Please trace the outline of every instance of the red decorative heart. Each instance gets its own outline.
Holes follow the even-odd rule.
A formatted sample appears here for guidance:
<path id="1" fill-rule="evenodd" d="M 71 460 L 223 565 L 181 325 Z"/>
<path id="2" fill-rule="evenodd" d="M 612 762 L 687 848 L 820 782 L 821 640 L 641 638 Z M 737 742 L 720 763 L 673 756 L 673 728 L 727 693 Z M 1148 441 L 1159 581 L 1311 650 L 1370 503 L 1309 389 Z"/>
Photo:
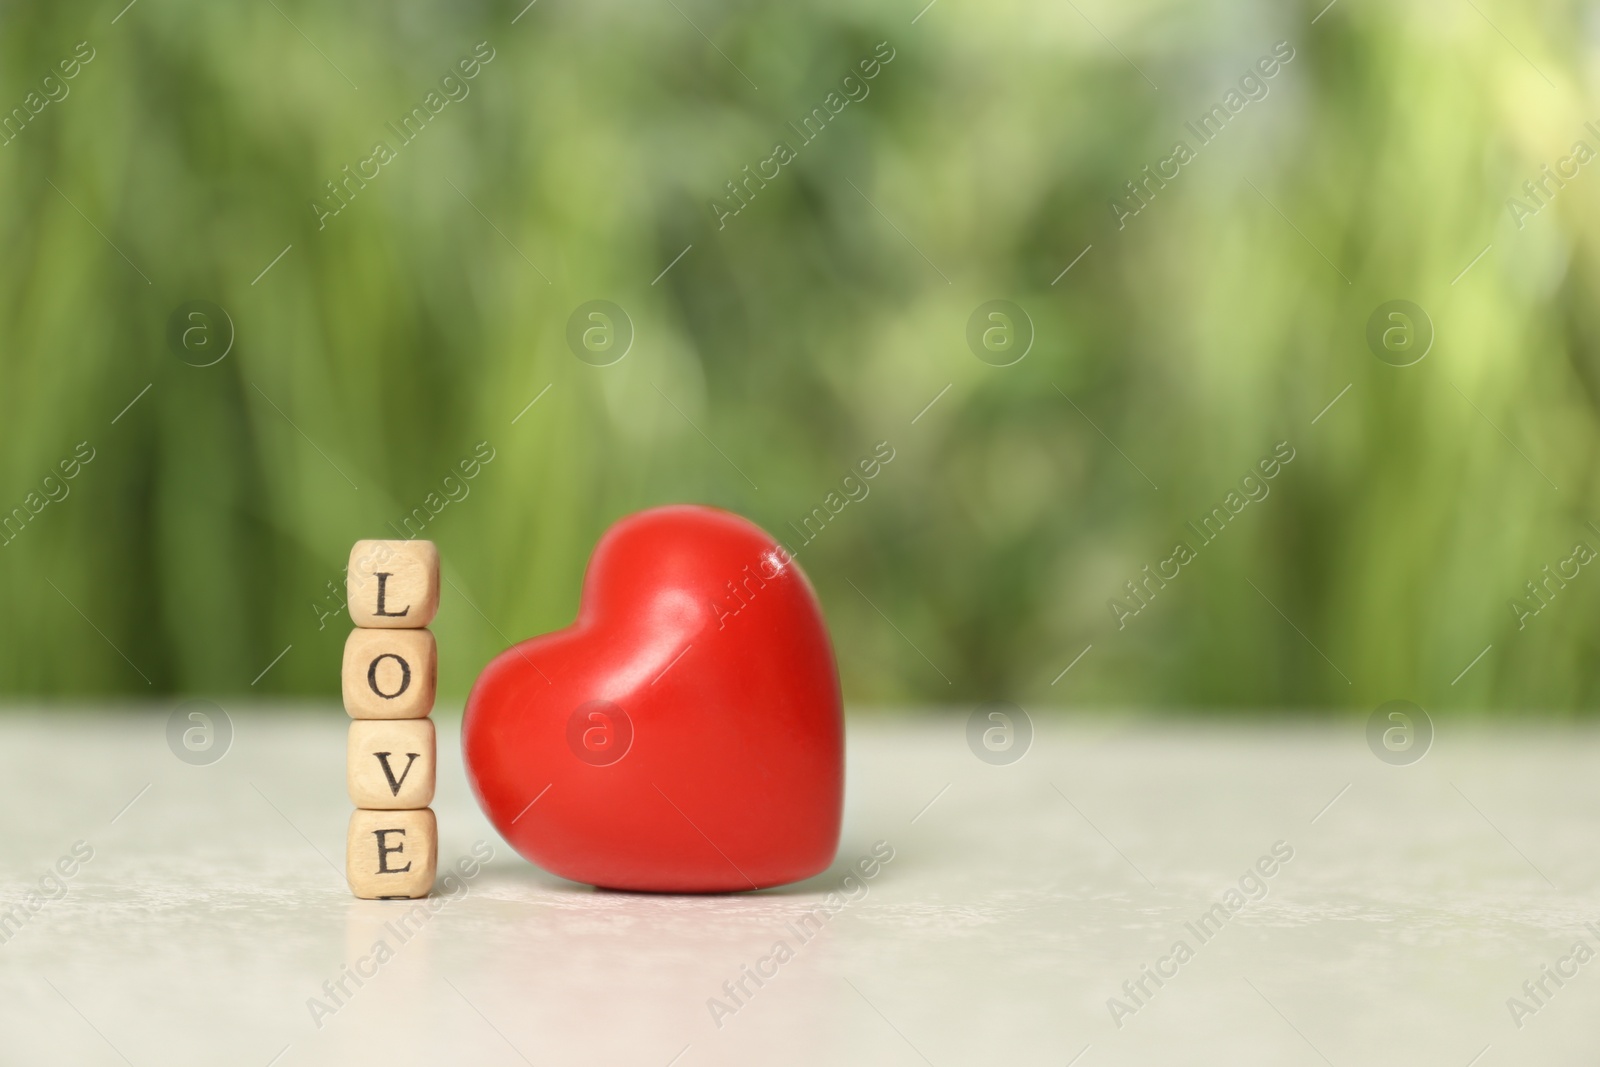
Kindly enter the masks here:
<path id="1" fill-rule="evenodd" d="M 742 517 L 703 506 L 670 506 L 629 515 L 611 528 L 596 547 L 587 570 L 578 618 L 570 628 L 521 642 L 492 661 L 478 678 L 467 704 L 462 733 L 467 775 L 480 804 L 500 834 L 525 858 L 562 877 L 607 888 L 671 892 L 711 892 L 763 888 L 803 879 L 825 869 L 836 853 L 842 812 L 843 740 L 841 697 L 834 656 L 815 593 L 796 563 L 777 542 Z"/>

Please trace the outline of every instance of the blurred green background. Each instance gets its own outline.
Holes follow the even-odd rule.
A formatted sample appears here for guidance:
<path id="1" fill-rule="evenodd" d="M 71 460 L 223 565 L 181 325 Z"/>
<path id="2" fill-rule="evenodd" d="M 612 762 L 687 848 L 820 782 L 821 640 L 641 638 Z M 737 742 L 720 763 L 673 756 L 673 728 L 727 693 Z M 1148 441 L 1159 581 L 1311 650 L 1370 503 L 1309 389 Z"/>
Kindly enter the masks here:
<path id="1" fill-rule="evenodd" d="M 0 548 L 0 692 L 21 696 L 334 695 L 347 623 L 334 596 L 351 542 L 385 535 L 420 506 L 445 559 L 440 688 L 456 700 L 505 642 L 568 623 L 591 544 L 621 514 L 668 501 L 703 501 L 742 512 L 784 539 L 882 441 L 895 458 L 799 552 L 835 631 L 847 700 L 859 704 L 1320 709 L 1411 699 L 1433 708 L 1586 710 L 1599 687 L 1600 569 L 1573 562 L 1538 601 L 1525 588 L 1600 539 L 1595 525 L 1600 165 L 1569 164 L 1535 201 L 1522 188 L 1596 135 L 1597 18 L 1578 3 L 1106 3 L 712 5 L 704 0 L 360 5 L 119 1 L 0 6 L 0 109 L 14 116 L 0 153 L 0 509 L 23 508 Z M 578 359 L 566 341 L 569 316 L 596 298 L 623 308 L 635 334 L 625 358 L 604 367 Z M 1436 337 L 1419 363 L 1378 359 L 1365 336 L 1375 308 L 1401 298 L 1423 307 Z M 966 340 L 973 312 L 992 299 L 1023 308 L 1034 336 L 1022 360 L 979 359 Z M 1209 545 L 1187 531 L 1283 441 L 1295 456 Z M 1282 41 L 1293 53 L 1208 144 L 1188 129 Z M 170 345 L 169 319 L 190 300 L 225 308 L 234 344 L 214 365 L 228 321 Z M 1183 540 L 1198 552 L 1135 616 L 1127 587 Z M 1135 216 L 1126 184 L 1171 157 L 1179 139 L 1196 151 Z M 730 218 L 728 182 L 765 163 L 781 140 L 796 154 Z M 395 153 L 334 217 L 327 183 L 364 164 L 381 140 Z M 408 144 L 390 128 L 433 93 L 456 93 Z M 440 81 L 475 51 L 491 57 L 470 80 Z M 469 483 L 444 480 L 485 449 L 493 457 Z M 808 144 L 792 127 L 818 107 L 828 121 Z"/>

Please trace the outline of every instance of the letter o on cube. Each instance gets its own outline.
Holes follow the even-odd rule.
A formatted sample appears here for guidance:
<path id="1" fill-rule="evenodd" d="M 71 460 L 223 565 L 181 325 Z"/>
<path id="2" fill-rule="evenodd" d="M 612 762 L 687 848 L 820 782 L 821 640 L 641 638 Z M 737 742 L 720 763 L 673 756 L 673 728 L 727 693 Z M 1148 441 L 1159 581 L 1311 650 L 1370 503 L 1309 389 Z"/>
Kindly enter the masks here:
<path id="1" fill-rule="evenodd" d="M 341 677 L 344 707 L 352 719 L 407 719 L 428 716 L 434 705 L 437 680 L 437 651 L 434 637 L 430 630 L 357 629 L 352 631 L 345 645 Z"/>

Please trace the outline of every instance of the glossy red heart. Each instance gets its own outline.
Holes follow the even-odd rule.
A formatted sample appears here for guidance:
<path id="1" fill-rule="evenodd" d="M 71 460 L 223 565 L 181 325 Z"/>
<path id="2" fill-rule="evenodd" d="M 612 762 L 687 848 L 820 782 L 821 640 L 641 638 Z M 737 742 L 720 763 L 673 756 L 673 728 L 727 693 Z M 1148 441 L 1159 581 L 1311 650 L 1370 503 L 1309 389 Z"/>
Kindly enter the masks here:
<path id="1" fill-rule="evenodd" d="M 675 892 L 711 892 L 763 888 L 803 879 L 825 870 L 836 852 L 842 811 L 843 727 L 837 667 L 816 595 L 796 563 L 777 542 L 744 518 L 708 507 L 671 505 L 624 517 L 603 536 L 590 559 L 577 620 L 570 628 L 521 642 L 492 661 L 477 679 L 466 708 L 462 736 L 469 782 L 495 828 L 525 858 L 562 877 L 607 888 Z"/>

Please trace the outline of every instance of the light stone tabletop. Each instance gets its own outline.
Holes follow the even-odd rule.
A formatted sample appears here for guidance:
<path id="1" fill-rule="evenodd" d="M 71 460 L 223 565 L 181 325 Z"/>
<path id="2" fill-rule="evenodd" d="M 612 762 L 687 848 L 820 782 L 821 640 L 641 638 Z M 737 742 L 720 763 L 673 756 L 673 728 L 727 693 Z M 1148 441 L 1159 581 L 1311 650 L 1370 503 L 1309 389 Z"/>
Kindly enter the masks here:
<path id="1" fill-rule="evenodd" d="M 22 918 L 0 916 L 0 1063 L 98 1065 L 678 1064 L 1360 1065 L 1571 1065 L 1600 1063 L 1600 779 L 1600 731 L 1586 727 L 1439 721 L 1431 752 L 1407 767 L 1375 759 L 1358 718 L 1311 724 L 1032 712 L 1036 732 L 1026 756 L 1008 766 L 982 763 L 967 746 L 965 713 L 851 714 L 845 828 L 836 867 L 800 887 L 703 898 L 603 892 L 557 879 L 524 862 L 494 834 L 468 794 L 459 757 L 459 709 L 438 716 L 440 869 L 459 873 L 427 906 L 352 899 L 343 881 L 345 716 L 337 707 L 229 708 L 234 737 L 221 760 L 190 766 L 168 750 L 168 705 L 111 713 L 16 707 L 0 718 L 0 894 Z M 864 857 L 874 877 L 845 879 Z"/>

